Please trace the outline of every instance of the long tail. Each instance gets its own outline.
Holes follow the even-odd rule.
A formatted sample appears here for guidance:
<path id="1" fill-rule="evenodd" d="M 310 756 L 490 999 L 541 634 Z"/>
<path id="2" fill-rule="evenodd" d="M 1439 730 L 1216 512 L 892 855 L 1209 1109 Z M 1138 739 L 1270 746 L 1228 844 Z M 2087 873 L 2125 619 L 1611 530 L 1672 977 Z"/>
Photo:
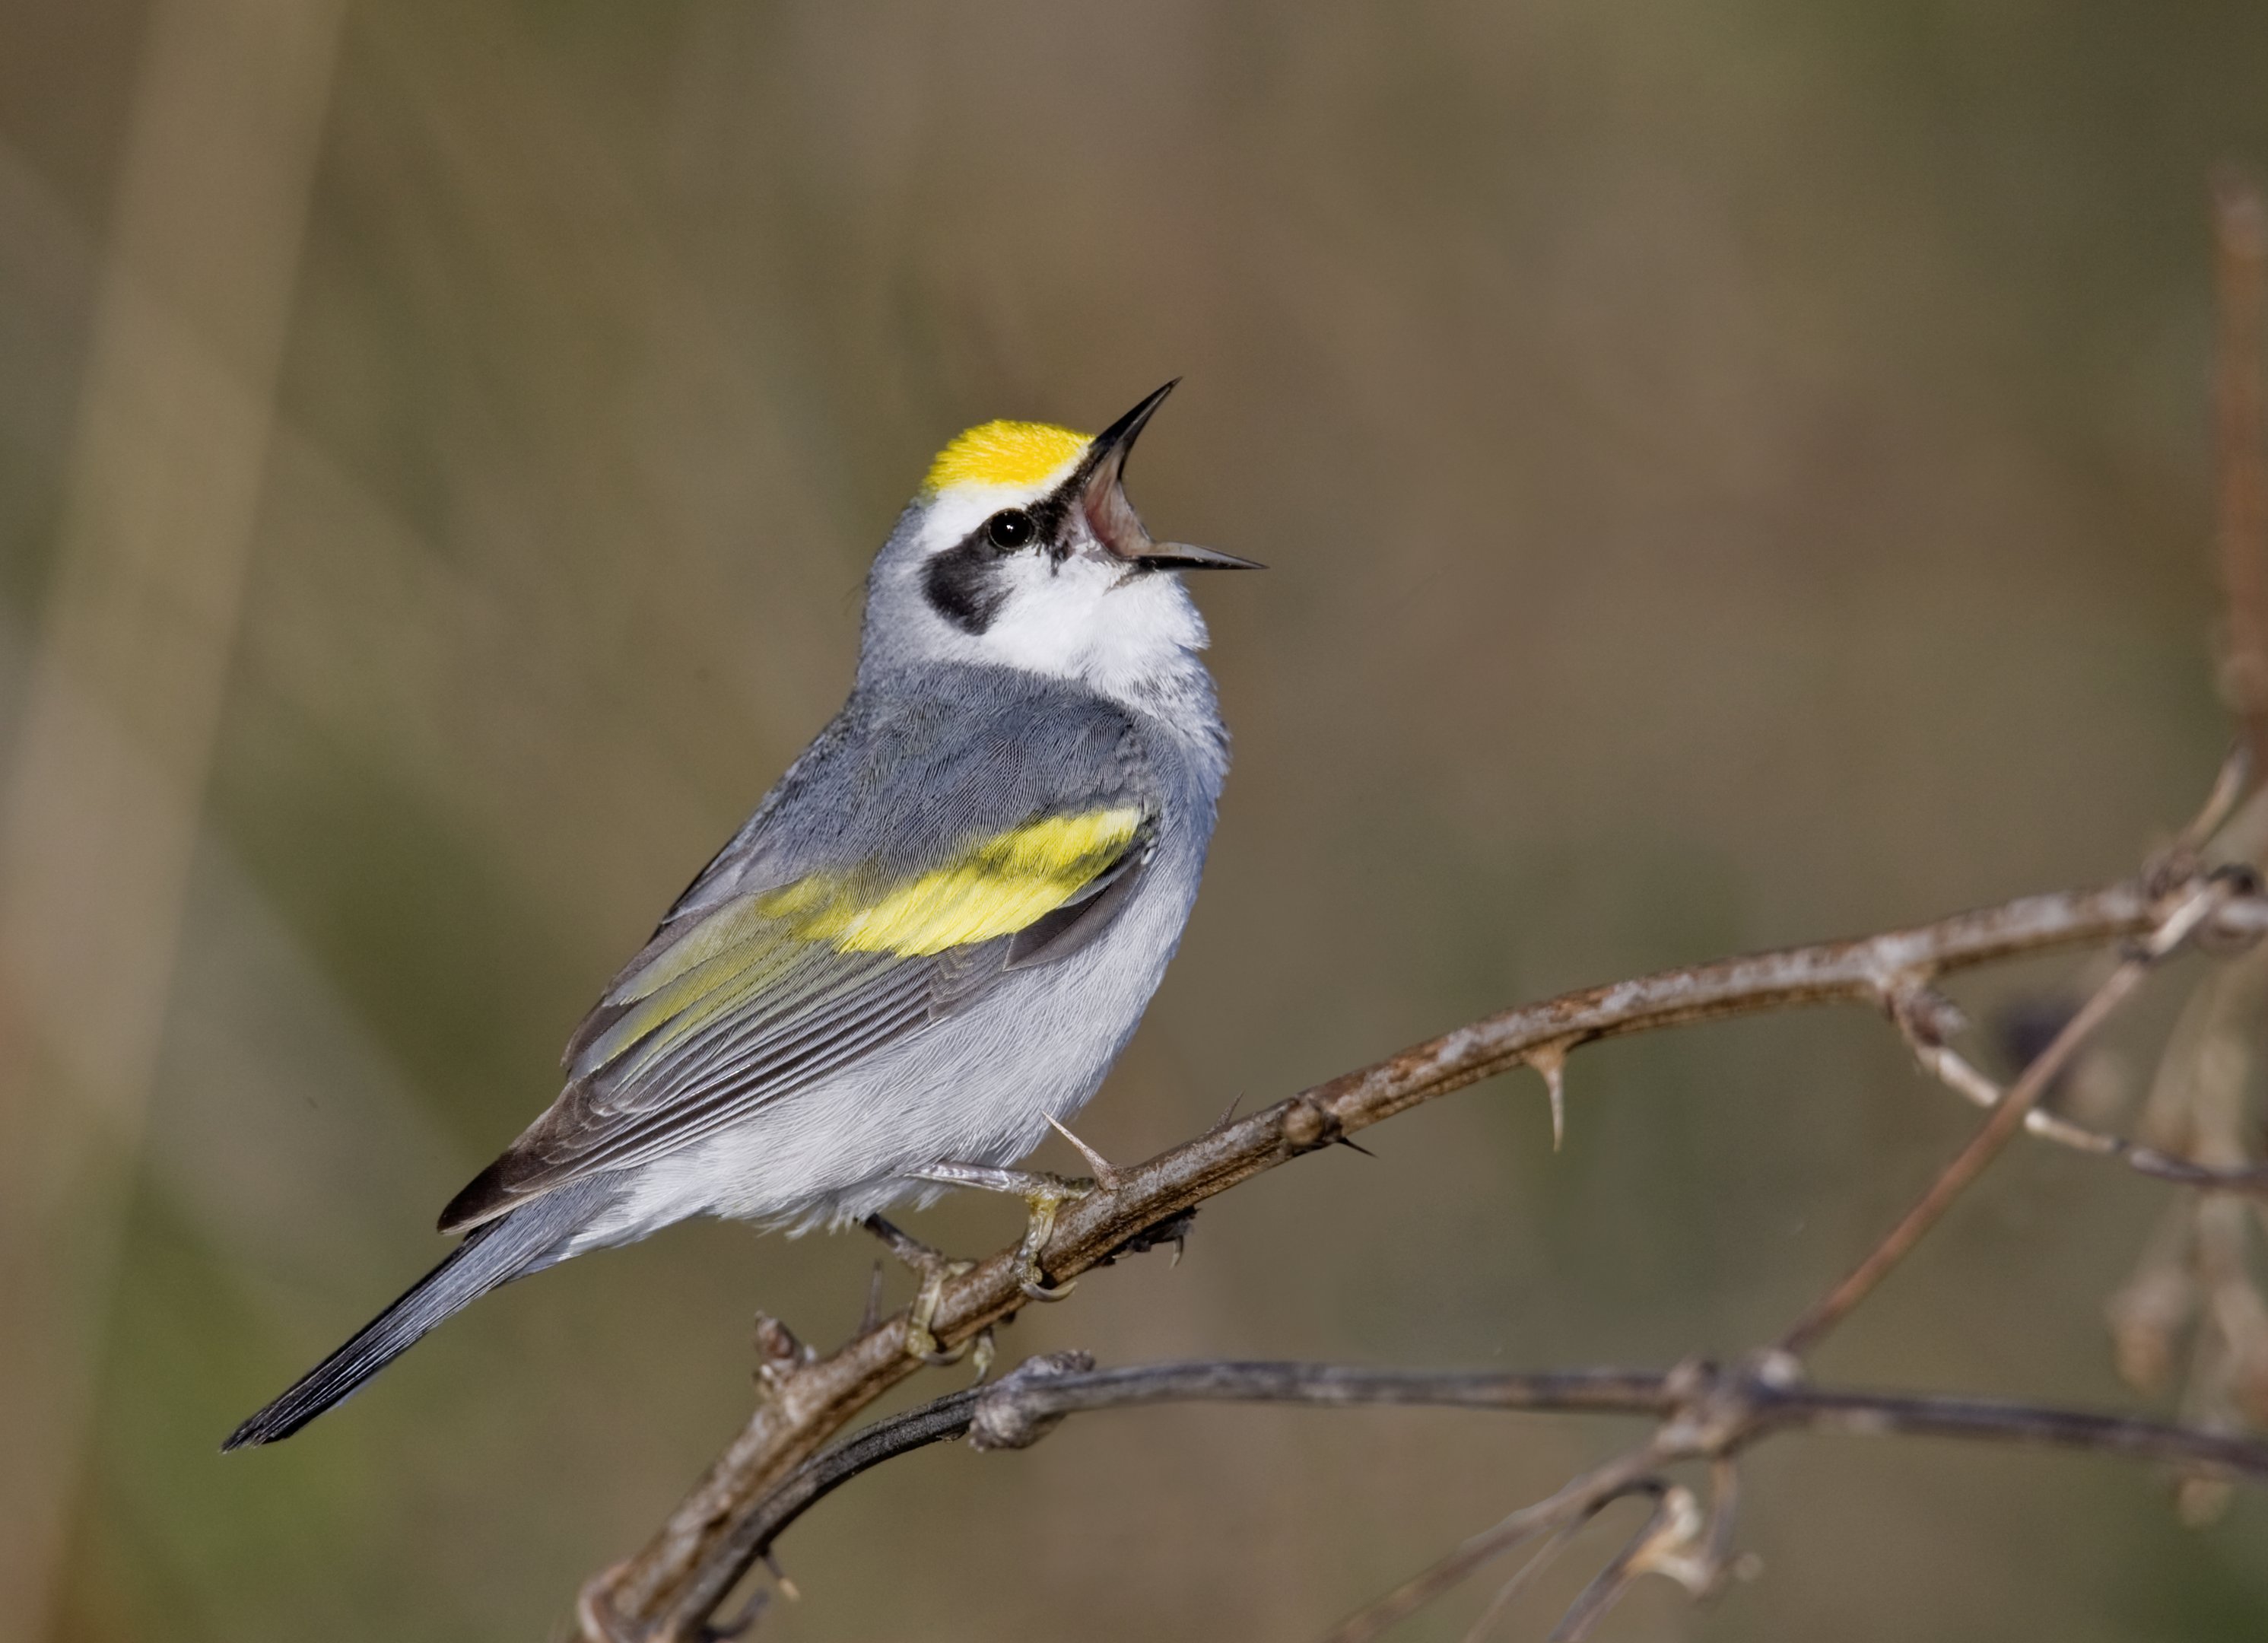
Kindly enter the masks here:
<path id="1" fill-rule="evenodd" d="M 597 1179 L 563 1187 L 473 1231 L 423 1278 L 272 1402 L 242 1423 L 222 1445 L 223 1453 L 283 1440 L 350 1396 L 440 1323 L 492 1289 L 556 1262 L 571 1234 L 604 1205 L 607 1196 Z"/>

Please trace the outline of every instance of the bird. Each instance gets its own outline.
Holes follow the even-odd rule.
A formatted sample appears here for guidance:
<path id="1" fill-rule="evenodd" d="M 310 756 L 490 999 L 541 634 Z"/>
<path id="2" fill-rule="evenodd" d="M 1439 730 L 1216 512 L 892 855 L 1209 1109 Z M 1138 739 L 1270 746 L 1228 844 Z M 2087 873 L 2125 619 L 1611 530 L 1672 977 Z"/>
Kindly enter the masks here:
<path id="1" fill-rule="evenodd" d="M 1020 1256 L 1027 1293 L 1057 1297 L 1037 1261 L 1057 1209 L 1080 1184 L 1012 1168 L 1087 1103 L 1130 1038 L 1176 950 L 1196 898 L 1227 765 L 1228 740 L 1203 652 L 1209 633 L 1181 572 L 1262 566 L 1219 550 L 1152 539 L 1123 490 L 1128 454 L 1176 378 L 1092 438 L 1049 423 L 997 420 L 967 429 L 941 449 L 870 566 L 855 679 L 848 698 L 608 986 L 566 1046 L 561 1094 L 439 1216 L 439 1229 L 462 1240 L 426 1277 L 227 1438 L 225 1451 L 280 1440 L 346 1398 L 444 1320 L 503 1284 L 699 1215 L 791 1232 L 865 1224 L 927 1274 L 907 1327 L 908 1351 L 942 1361 L 929 1329 L 945 1265 L 880 1213 L 964 1185 L 1020 1193 L 1031 1205 Z"/>

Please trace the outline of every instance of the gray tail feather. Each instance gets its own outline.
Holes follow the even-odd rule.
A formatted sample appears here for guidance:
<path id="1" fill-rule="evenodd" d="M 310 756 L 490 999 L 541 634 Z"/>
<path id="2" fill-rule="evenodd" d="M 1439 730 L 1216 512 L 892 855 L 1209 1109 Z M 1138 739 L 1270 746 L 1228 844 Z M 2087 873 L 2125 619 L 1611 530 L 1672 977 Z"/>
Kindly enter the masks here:
<path id="1" fill-rule="evenodd" d="M 556 1262 L 569 1236 L 610 1197 L 596 1179 L 563 1186 L 472 1232 L 424 1278 L 267 1406 L 244 1421 L 222 1445 L 223 1453 L 285 1439 L 350 1396 L 443 1321 L 492 1289 Z"/>

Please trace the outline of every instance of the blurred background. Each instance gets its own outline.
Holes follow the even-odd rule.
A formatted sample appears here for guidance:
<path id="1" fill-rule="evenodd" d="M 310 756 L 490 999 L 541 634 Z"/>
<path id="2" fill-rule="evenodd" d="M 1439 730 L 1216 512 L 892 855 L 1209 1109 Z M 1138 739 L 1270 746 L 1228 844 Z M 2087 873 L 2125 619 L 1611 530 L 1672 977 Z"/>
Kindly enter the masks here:
<path id="1" fill-rule="evenodd" d="M 943 440 L 995 415 L 1098 425 L 1179 373 L 1130 482 L 1152 526 L 1275 567 L 1199 586 L 1237 755 L 1205 893 L 1173 975 L 1082 1132 L 1123 1159 L 1518 998 L 1736 949 L 1852 932 L 2124 872 L 2202 796 L 2228 732 L 2211 682 L 2208 168 L 2225 155 L 2268 162 L 2268 10 L 2242 2 L 1786 3 L 784 4 L 774 0 L 0 0 L 0 1638 L 34 1639 L 531 1639 L 558 1632 L 583 1577 L 638 1544 L 747 1410 L 755 1308 L 827 1346 L 858 1320 L 872 1245 L 690 1227 L 493 1296 L 297 1440 L 221 1461 L 218 1439 L 439 1256 L 431 1217 L 555 1092 L 556 1050 L 608 975 L 847 689 L 865 563 Z M 1866 1245 L 1973 1122 L 1860 1012 L 1696 1030 L 1583 1051 L 1560 1153 L 1532 1076 L 1465 1092 L 1208 1205 L 1183 1260 L 1126 1263 L 1008 1331 L 1004 1354 L 1334 1356 L 1410 1366 L 1656 1363 L 1761 1339 Z M 779 1548 L 804 1596 L 765 1617 L 766 1639 L 1301 1639 L 1630 1435 L 1596 1424 L 1460 1415 L 1182 1410 L 1094 1416 L 1022 1455 L 929 1450 L 831 1499 Z M 2268 1629 L 2268 1500 L 2186 1529 L 2142 1468 L 1987 1448 L 1787 1439 L 1756 1455 L 1741 1533 L 1764 1574 L 1699 1616 L 1659 1581 L 1613 1617 L 1613 1638 L 2254 1639 Z M 2101 1319 L 2168 1200 L 2164 1188 L 2036 1146 L 2015 1154 L 1822 1358 L 1837 1378 L 2126 1404 Z M 926 1236 L 971 1253 L 1008 1240 L 1017 1210 L 976 1200 L 915 1218 Z M 1586 1575 L 1577 1558 L 1517 1610 L 1513 1635 L 1539 1635 Z M 1458 1637 L 1486 1582 L 1405 1633 Z M 1984 1013 L 2054 971 L 1968 989 Z"/>

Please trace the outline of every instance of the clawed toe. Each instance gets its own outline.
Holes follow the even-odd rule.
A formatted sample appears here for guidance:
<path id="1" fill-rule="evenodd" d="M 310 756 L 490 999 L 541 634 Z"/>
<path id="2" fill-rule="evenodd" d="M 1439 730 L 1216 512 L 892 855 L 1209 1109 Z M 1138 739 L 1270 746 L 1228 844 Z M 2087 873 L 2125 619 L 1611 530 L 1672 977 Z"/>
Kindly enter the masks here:
<path id="1" fill-rule="evenodd" d="M 945 1184 L 973 1187 L 1024 1198 L 1029 1212 L 1026 1230 L 1018 1249 L 1020 1289 L 1031 1300 L 1051 1302 L 1066 1297 L 1077 1285 L 1075 1279 L 1052 1285 L 1039 1261 L 1052 1234 L 1060 1208 L 1095 1190 L 1094 1180 L 1072 1179 L 1049 1174 L 946 1161 L 913 1173 L 918 1177 Z"/>
<path id="2" fill-rule="evenodd" d="M 945 1367 L 958 1363 L 970 1350 L 968 1341 L 949 1351 L 941 1351 L 932 1327 L 946 1282 L 975 1270 L 975 1262 L 940 1258 L 924 1272 L 922 1284 L 908 1318 L 905 1345 L 909 1354 L 929 1365 Z"/>
<path id="3" fill-rule="evenodd" d="M 1044 1186 L 1026 1194 L 1030 1216 L 1018 1252 L 1020 1266 L 1018 1286 L 1027 1298 L 1049 1303 L 1064 1299 L 1076 1286 L 1076 1278 L 1051 1286 L 1039 1259 L 1052 1234 L 1060 1206 L 1085 1195 L 1092 1187 L 1049 1176 Z"/>
<path id="4" fill-rule="evenodd" d="M 958 1363 L 971 1349 L 968 1341 L 949 1352 L 941 1351 L 932 1327 L 945 1284 L 976 1269 L 976 1262 L 947 1256 L 908 1234 L 878 1214 L 865 1217 L 859 1224 L 883 1241 L 895 1256 L 919 1275 L 921 1285 L 908 1316 L 905 1336 L 906 1352 L 927 1365 L 944 1367 Z M 982 1355 L 989 1364 L 989 1350 Z"/>

